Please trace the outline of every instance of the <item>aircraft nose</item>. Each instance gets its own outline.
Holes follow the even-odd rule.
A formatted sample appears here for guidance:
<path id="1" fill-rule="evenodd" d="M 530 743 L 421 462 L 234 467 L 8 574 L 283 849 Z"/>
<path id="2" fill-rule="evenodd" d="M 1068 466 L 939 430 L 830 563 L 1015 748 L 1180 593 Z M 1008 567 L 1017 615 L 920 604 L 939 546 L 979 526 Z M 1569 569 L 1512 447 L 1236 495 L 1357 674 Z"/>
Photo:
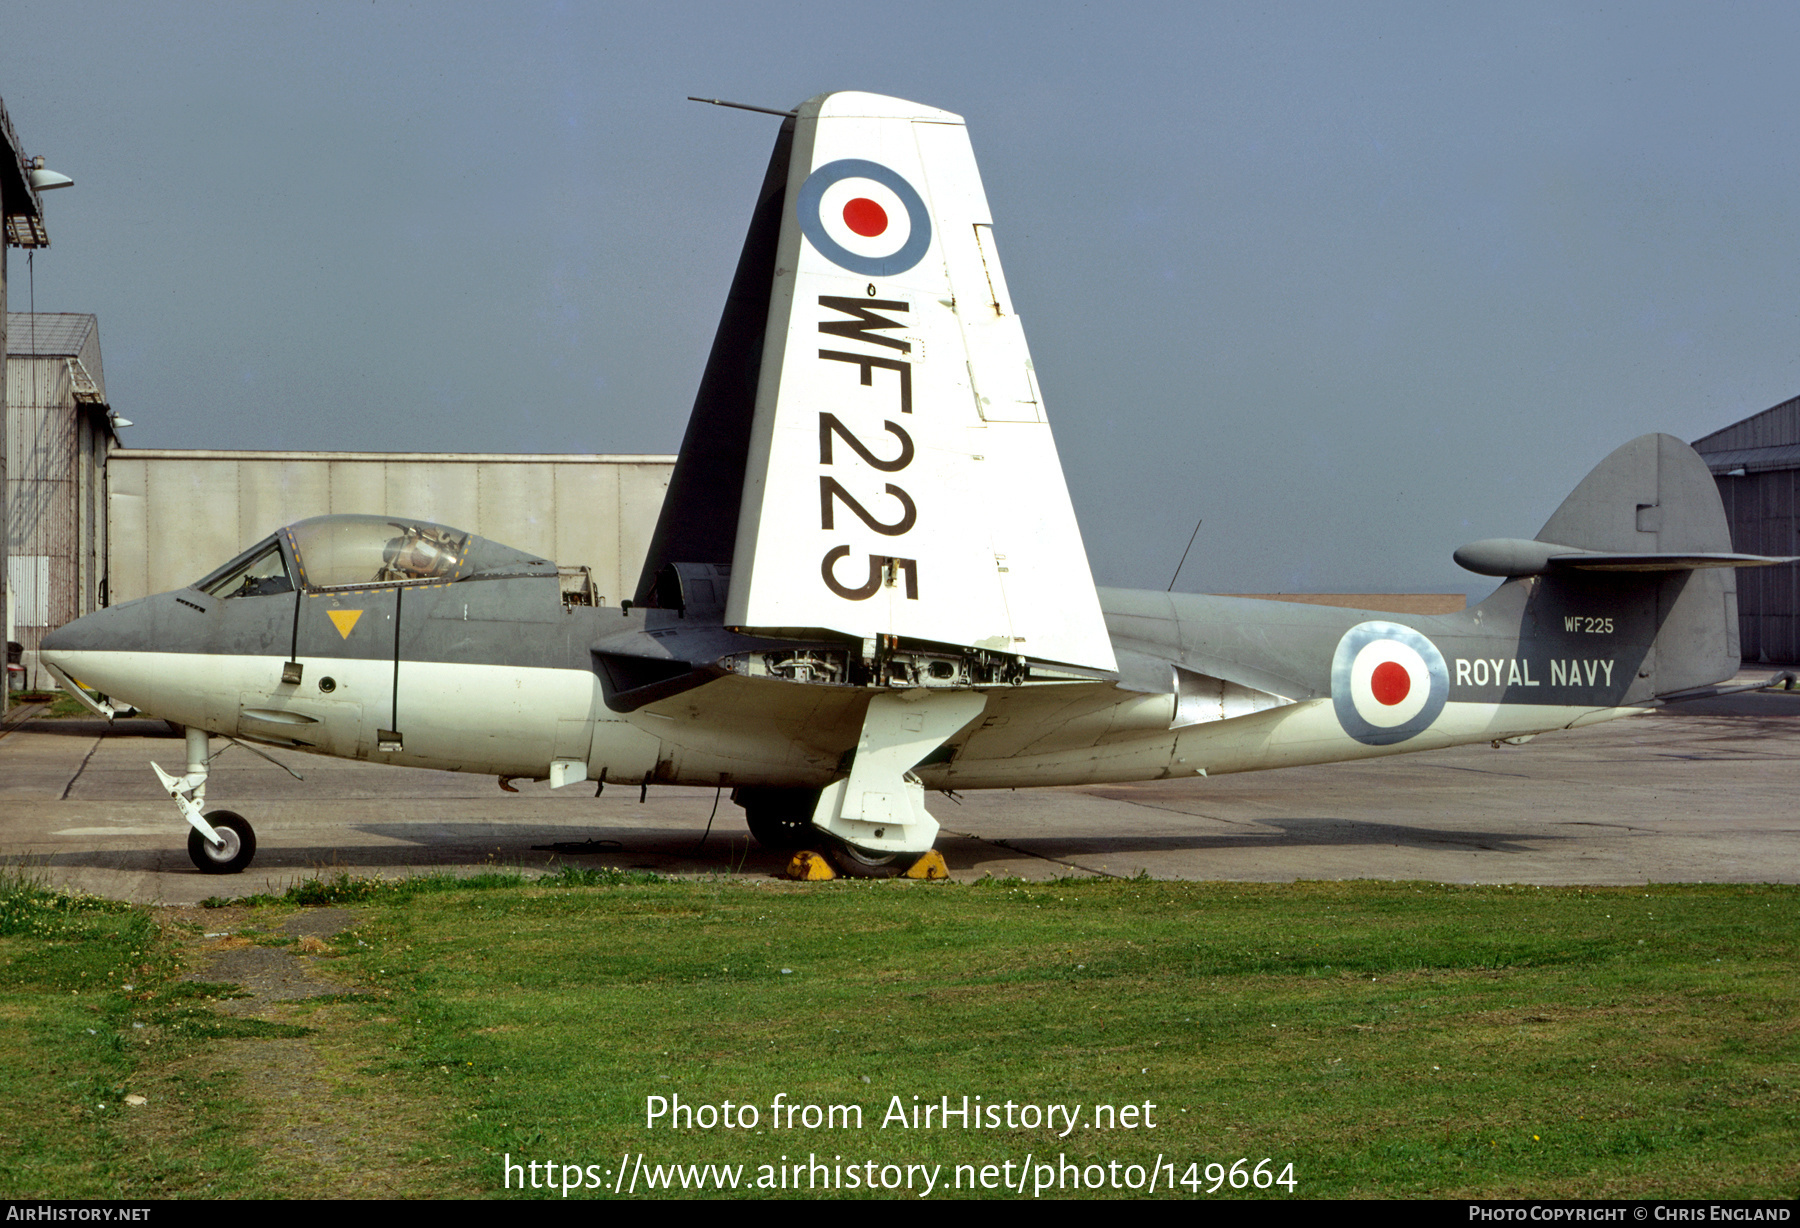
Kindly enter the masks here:
<path id="1" fill-rule="evenodd" d="M 150 649 L 152 614 L 145 600 L 97 611 L 74 620 L 45 635 L 39 645 L 40 653 L 56 664 L 59 656 L 86 651 L 142 651 Z"/>
<path id="2" fill-rule="evenodd" d="M 39 646 L 40 654 L 54 663 L 58 652 L 73 648 L 78 641 L 78 635 L 66 634 L 76 623 L 69 623 L 43 636 Z"/>
<path id="3" fill-rule="evenodd" d="M 78 619 L 48 633 L 41 638 L 39 646 L 40 657 L 52 664 L 60 665 L 66 653 L 77 647 L 84 637 L 75 628 L 82 619 Z"/>
<path id="4" fill-rule="evenodd" d="M 161 659 L 155 648 L 155 597 L 97 611 L 62 626 L 46 635 L 39 644 L 39 660 L 69 679 L 143 709 L 154 692 Z"/>

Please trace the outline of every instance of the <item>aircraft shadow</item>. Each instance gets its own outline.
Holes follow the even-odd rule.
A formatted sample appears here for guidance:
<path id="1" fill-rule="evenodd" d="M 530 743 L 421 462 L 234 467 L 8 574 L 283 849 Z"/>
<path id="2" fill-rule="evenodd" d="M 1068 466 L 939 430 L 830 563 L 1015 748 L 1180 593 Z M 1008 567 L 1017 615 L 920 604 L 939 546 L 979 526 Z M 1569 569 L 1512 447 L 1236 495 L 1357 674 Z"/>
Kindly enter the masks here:
<path id="1" fill-rule="evenodd" d="M 468 844 L 449 841 L 416 843 L 403 846 L 341 846 L 259 847 L 249 874 L 290 871 L 302 874 L 343 872 L 351 875 L 438 866 L 466 867 L 487 864 L 497 871 L 518 868 L 538 870 L 563 864 L 591 867 L 637 868 L 684 873 L 700 872 L 778 874 L 792 855 L 761 850 L 740 833 L 731 844 L 716 834 L 696 852 L 692 833 L 670 833 L 667 841 L 628 840 L 589 852 L 536 850 L 531 846 L 569 839 L 571 832 L 560 830 Z M 153 847 L 68 851 L 29 857 L 31 865 L 141 872 L 196 873 L 187 862 L 184 836 L 172 831 L 173 840 Z M 219 882 L 225 895 L 236 878 L 221 875 Z M 595 840 L 608 839 L 602 832 L 594 832 Z"/>
<path id="2" fill-rule="evenodd" d="M 160 719 L 128 718 L 110 722 L 97 718 L 84 717 L 50 718 L 34 718 L 20 727 L 34 734 L 85 738 L 108 737 L 118 738 L 129 737 L 181 740 L 184 735 L 175 731 L 168 723 Z"/>
<path id="3" fill-rule="evenodd" d="M 582 826 L 528 827 L 512 823 L 358 823 L 352 830 L 406 843 L 375 845 L 319 845 L 260 848 L 252 871 L 379 873 L 410 868 L 490 864 L 497 868 L 543 868 L 556 865 L 768 876 L 780 874 L 792 854 L 762 849 L 737 823 L 716 825 L 703 844 L 693 828 Z M 1533 834 L 1528 841 L 1513 833 L 1435 829 L 1337 819 L 1295 818 L 1258 820 L 1265 831 L 1200 832 L 1190 835 L 1028 836 L 982 839 L 945 832 L 937 845 L 951 871 L 972 870 L 999 857 L 1026 857 L 1073 864 L 1105 858 L 1215 852 L 1244 849 L 1294 852 L 1332 848 L 1400 848 L 1425 852 L 1540 853 L 1549 845 L 1580 839 L 1569 835 Z M 41 864 L 145 872 L 188 872 L 182 834 L 171 826 L 170 841 L 146 848 L 66 851 L 50 854 Z"/>
<path id="4" fill-rule="evenodd" d="M 1568 840 L 1569 836 L 1533 834 L 1528 842 L 1516 832 L 1452 830 L 1320 817 L 1257 818 L 1257 826 L 1278 831 L 1243 830 L 1200 832 L 1188 835 L 1011 836 L 978 842 L 946 833 L 938 845 L 949 861 L 951 844 L 999 846 L 1057 859 L 1067 859 L 1098 854 L 1203 852 L 1233 849 L 1274 849 L 1297 850 L 1332 847 L 1398 847 L 1430 851 L 1459 850 L 1507 853 L 1541 852 L 1546 842 Z"/>

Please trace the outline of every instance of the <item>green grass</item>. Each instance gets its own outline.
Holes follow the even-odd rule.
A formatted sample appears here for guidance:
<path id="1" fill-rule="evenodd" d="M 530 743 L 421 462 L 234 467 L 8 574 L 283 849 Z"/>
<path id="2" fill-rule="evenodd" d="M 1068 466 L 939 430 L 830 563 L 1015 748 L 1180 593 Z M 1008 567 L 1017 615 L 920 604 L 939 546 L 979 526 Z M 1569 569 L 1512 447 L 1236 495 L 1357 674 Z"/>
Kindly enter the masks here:
<path id="1" fill-rule="evenodd" d="M 1084 881 L 963 887 L 849 884 L 804 888 L 659 883 L 615 890 L 437 894 L 376 915 L 357 960 L 410 1004 L 391 1041 L 458 1100 L 456 1144 L 494 1172 L 500 1156 L 610 1165 L 626 1150 L 672 1161 L 761 1163 L 808 1151 L 955 1165 L 1062 1151 L 1086 1161 L 1291 1159 L 1304 1194 L 1793 1194 L 1796 1174 L 1796 894 L 1792 889 L 1697 888 L 1597 891 L 1318 884 L 1249 886 Z M 892 1096 L 1041 1103 L 1157 1103 L 1156 1132 L 918 1132 L 876 1128 Z M 645 1097 L 679 1092 L 686 1102 L 861 1104 L 863 1132 L 645 1131 Z"/>
<path id="2" fill-rule="evenodd" d="M 610 1180 L 622 1161 L 746 1165 L 745 1185 L 782 1159 L 939 1165 L 946 1184 L 959 1166 L 1052 1161 L 1149 1166 L 1157 1155 L 1208 1187 L 1207 1164 L 1293 1165 L 1298 1196 L 1789 1197 L 1800 1187 L 1800 982 L 1795 979 L 1800 893 L 1792 887 L 1486 888 L 1374 883 L 1268 885 L 1093 881 L 982 884 L 673 882 L 642 875 L 577 871 L 531 884 L 501 873 L 472 886 L 441 878 L 388 887 L 342 878 L 251 907 L 265 930 L 305 901 L 352 907 L 362 920 L 325 961 L 350 992 L 301 1044 L 326 1045 L 426 1122 L 441 1189 L 502 1195 L 503 1162 L 585 1166 L 580 1179 Z M 86 905 L 65 915 L 94 927 L 95 954 L 80 958 L 49 931 L 4 936 L 7 1009 L 24 1002 L 42 1053 L 73 1052 L 94 1015 L 65 987 L 147 954 L 139 913 Z M 105 1154 L 100 1119 L 68 1128 L 69 1111 L 138 1065 L 190 1061 L 193 1047 L 162 1052 L 94 1045 L 94 1071 L 40 1079 L 6 1055 L 7 1094 L 32 1097 L 59 1132 L 38 1149 L 66 1157 L 25 1188 L 46 1194 L 92 1150 L 126 1197 L 133 1177 Z M 1078 1130 L 881 1128 L 886 1109 L 966 1096 L 986 1104 L 1084 1105 Z M 759 1129 L 646 1129 L 646 1098 L 678 1096 L 685 1105 L 757 1105 Z M 769 1129 L 775 1096 L 788 1103 L 862 1106 L 863 1129 Z M 1092 1105 L 1148 1104 L 1157 1128 L 1090 1130 Z M 231 1186 L 249 1195 L 308 1194 L 247 1172 Z M 15 989 L 15 959 L 39 971 Z"/>
<path id="3" fill-rule="evenodd" d="M 0 1181 L 10 1196 L 56 1193 L 68 1197 L 106 1196 L 106 1183 L 95 1175 L 123 1158 L 124 1145 L 116 1125 L 127 1109 L 122 1102 L 142 1044 L 130 1024 L 150 995 L 149 987 L 166 979 L 172 969 L 159 945 L 155 925 L 147 912 L 92 897 L 64 895 L 45 889 L 27 872 L 15 867 L 0 872 L 0 1053 L 0 1103 L 8 1107 L 0 1126 Z"/>
<path id="4" fill-rule="evenodd" d="M 8 709 L 39 703 L 48 703 L 49 707 L 37 715 L 36 719 L 91 716 L 91 712 L 75 698 L 61 691 L 13 693 L 8 695 L 6 705 Z"/>

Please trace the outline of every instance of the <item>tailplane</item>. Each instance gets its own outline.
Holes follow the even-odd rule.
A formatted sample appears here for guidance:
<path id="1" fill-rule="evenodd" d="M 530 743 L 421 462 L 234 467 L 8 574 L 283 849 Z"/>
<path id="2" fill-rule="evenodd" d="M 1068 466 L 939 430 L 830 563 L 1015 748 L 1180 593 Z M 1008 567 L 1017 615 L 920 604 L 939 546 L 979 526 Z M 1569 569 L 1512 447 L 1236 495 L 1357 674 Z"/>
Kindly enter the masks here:
<path id="1" fill-rule="evenodd" d="M 1604 643 L 1636 660 L 1635 677 L 1623 681 L 1618 702 L 1636 703 L 1712 685 L 1734 676 L 1740 663 L 1735 567 L 1780 564 L 1790 559 L 1733 553 L 1728 522 L 1713 478 L 1704 461 L 1685 442 L 1663 433 L 1632 439 L 1595 466 L 1532 539 L 1492 539 L 1458 549 L 1457 562 L 1475 572 L 1512 578 L 1477 609 L 1503 618 L 1512 610 L 1524 637 L 1552 640 L 1567 636 L 1598 648 Z"/>
<path id="2" fill-rule="evenodd" d="M 1615 579 L 1640 601 L 1654 602 L 1655 637 L 1638 675 L 1649 695 L 1664 695 L 1724 681 L 1737 673 L 1740 656 L 1735 572 L 1730 565 L 1710 564 L 1709 556 L 1730 556 L 1732 548 L 1729 527 L 1715 482 L 1703 460 L 1685 442 L 1663 433 L 1634 439 L 1608 456 L 1579 484 L 1541 529 L 1536 539 L 1610 557 L 1606 570 L 1644 569 L 1638 576 Z M 1591 555 L 1576 555 L 1552 571 L 1599 572 Z"/>

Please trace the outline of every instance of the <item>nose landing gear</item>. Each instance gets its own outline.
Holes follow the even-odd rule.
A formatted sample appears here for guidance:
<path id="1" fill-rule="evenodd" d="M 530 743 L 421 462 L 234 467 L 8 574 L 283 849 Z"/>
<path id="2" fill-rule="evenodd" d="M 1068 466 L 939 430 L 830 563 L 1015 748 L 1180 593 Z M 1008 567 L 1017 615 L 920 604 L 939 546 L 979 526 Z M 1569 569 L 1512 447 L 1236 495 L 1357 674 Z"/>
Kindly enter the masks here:
<path id="1" fill-rule="evenodd" d="M 204 874 L 239 873 L 250 864 L 257 848 L 252 826 L 239 814 L 222 810 L 202 815 L 209 764 L 209 736 L 206 731 L 189 727 L 185 730 L 187 761 L 187 772 L 179 778 L 170 775 L 153 761 L 152 766 L 162 784 L 192 829 L 188 841 L 188 853 L 195 866 Z"/>

